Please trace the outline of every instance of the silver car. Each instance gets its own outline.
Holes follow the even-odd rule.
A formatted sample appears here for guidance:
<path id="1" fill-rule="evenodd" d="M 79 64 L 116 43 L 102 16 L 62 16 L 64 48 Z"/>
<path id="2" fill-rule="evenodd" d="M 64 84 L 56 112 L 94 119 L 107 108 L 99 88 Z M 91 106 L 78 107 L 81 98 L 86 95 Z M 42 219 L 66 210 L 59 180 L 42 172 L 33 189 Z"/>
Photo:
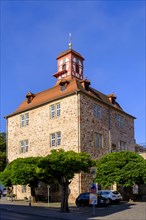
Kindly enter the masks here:
<path id="1" fill-rule="evenodd" d="M 98 193 L 100 195 L 110 200 L 108 201 L 111 203 L 118 203 L 122 200 L 122 196 L 121 195 L 118 191 L 114 190 L 99 190 Z"/>

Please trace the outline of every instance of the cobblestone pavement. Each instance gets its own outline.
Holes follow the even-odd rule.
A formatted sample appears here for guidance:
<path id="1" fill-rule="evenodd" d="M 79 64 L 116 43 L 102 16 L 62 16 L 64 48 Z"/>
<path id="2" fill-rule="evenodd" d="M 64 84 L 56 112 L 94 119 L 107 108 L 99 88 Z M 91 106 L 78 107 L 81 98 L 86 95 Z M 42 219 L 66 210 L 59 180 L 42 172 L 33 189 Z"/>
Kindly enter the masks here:
<path id="1" fill-rule="evenodd" d="M 9 201 L 5 198 L 1 198 L 0 201 L 0 208 L 4 210 L 7 210 L 11 212 L 22 213 L 31 215 L 36 216 L 47 216 L 53 219 L 57 218 L 65 220 L 146 220 L 146 202 L 122 202 L 118 205 L 113 205 L 106 207 L 95 208 L 95 213 L 92 207 L 83 207 L 77 208 L 74 204 L 70 204 L 70 213 L 61 213 L 60 210 L 60 203 L 51 203 L 50 202 L 49 207 L 47 203 L 41 203 L 39 202 L 30 206 L 28 202 L 22 201 L 12 201 L 14 202 Z"/>

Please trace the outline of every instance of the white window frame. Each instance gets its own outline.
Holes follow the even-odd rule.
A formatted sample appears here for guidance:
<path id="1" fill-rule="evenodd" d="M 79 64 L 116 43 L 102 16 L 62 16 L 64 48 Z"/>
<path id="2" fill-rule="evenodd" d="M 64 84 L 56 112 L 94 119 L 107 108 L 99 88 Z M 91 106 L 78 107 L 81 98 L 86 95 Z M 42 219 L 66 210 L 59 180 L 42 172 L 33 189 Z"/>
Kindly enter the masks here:
<path id="1" fill-rule="evenodd" d="M 59 131 L 57 132 L 51 133 L 50 136 L 50 147 L 56 147 L 61 146 L 61 132 Z"/>
<path id="2" fill-rule="evenodd" d="M 20 142 L 20 153 L 24 153 L 28 152 L 28 146 L 29 148 L 28 141 L 29 140 L 23 140 L 21 141 Z"/>
<path id="3" fill-rule="evenodd" d="M 50 106 L 50 117 L 51 119 L 55 117 L 55 105 L 54 104 Z"/>
<path id="4" fill-rule="evenodd" d="M 57 118 L 55 117 L 60 117 L 61 110 L 60 103 L 59 101 L 58 103 L 57 103 L 50 105 L 50 119 Z"/>
<path id="5" fill-rule="evenodd" d="M 96 104 L 94 104 L 94 110 L 93 108 L 94 116 L 95 117 L 98 119 L 101 119 L 102 117 L 102 107 L 100 105 Z"/>
<path id="6" fill-rule="evenodd" d="M 101 133 L 97 133 L 96 131 L 95 136 L 95 147 L 99 148 L 99 149 L 103 148 L 103 135 Z"/>
<path id="7" fill-rule="evenodd" d="M 20 117 L 20 127 L 24 127 L 29 125 L 29 113 L 27 112 L 28 113 L 21 114 Z"/>

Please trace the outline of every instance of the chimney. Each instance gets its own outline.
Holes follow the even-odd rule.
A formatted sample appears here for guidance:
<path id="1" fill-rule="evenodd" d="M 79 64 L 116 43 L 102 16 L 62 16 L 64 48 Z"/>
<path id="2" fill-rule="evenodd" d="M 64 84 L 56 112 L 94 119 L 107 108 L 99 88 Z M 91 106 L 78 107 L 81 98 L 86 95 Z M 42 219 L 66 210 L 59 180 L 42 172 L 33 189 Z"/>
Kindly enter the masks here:
<path id="1" fill-rule="evenodd" d="M 29 91 L 26 96 L 27 100 L 27 102 L 28 104 L 32 102 L 32 101 L 35 96 L 34 94 Z"/>
<path id="2" fill-rule="evenodd" d="M 110 94 L 108 96 L 109 101 L 113 104 L 115 104 L 115 101 L 117 97 L 114 93 Z"/>

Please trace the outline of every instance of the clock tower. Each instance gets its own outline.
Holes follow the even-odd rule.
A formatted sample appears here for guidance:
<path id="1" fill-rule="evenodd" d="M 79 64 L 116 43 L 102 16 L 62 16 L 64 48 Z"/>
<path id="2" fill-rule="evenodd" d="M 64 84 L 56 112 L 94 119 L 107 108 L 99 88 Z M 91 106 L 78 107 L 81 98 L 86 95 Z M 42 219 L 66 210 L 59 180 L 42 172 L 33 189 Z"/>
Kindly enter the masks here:
<path id="1" fill-rule="evenodd" d="M 53 76 L 57 78 L 57 84 L 64 79 L 69 80 L 71 80 L 73 78 L 80 79 L 78 80 L 83 80 L 83 63 L 84 59 L 79 53 L 75 51 L 71 48 L 69 48 L 69 49 L 59 54 L 60 55 L 56 58 L 58 62 L 58 69 L 57 73 L 53 74 Z"/>

